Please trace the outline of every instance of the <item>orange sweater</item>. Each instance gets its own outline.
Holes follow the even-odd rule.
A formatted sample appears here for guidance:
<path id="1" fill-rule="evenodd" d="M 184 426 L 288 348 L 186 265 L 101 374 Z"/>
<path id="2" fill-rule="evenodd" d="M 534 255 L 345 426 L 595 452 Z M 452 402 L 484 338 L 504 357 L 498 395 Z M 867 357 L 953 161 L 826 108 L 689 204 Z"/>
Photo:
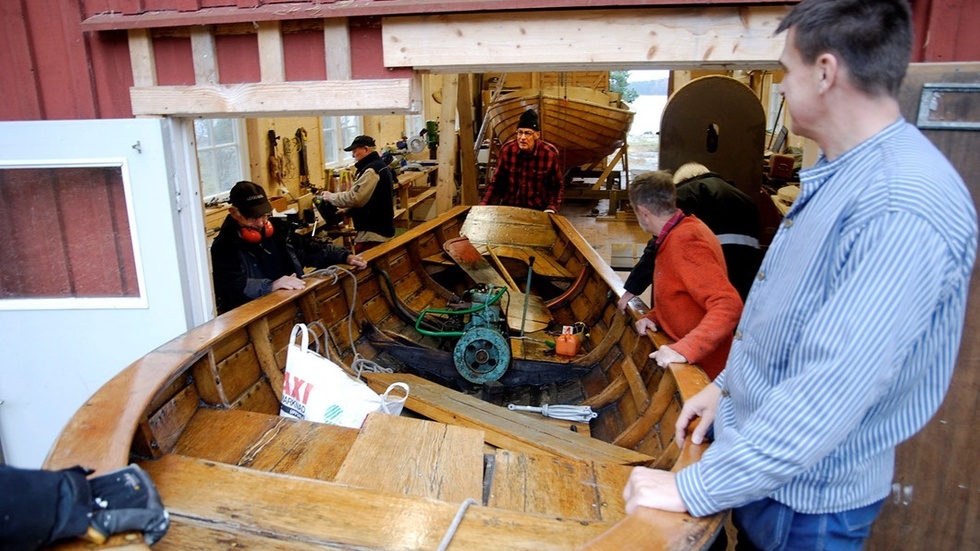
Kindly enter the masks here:
<path id="1" fill-rule="evenodd" d="M 658 249 L 653 280 L 652 307 L 647 316 L 676 343 L 670 347 L 686 357 L 690 363 L 698 364 L 712 380 L 723 370 L 743 305 L 739 295 L 729 281 L 723 254 L 718 240 L 707 226 L 694 216 L 687 216 L 671 229 Z"/>

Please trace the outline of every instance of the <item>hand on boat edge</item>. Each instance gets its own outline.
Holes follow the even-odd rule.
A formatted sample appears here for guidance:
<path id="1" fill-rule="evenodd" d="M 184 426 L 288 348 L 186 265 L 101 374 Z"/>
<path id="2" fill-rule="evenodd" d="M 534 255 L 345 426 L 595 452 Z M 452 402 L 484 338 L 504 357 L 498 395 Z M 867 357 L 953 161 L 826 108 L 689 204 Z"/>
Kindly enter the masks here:
<path id="1" fill-rule="evenodd" d="M 706 434 L 713 423 L 719 399 L 722 393 L 721 388 L 715 384 L 709 384 L 699 392 L 684 403 L 675 425 L 675 442 L 679 448 L 683 448 L 689 425 L 697 418 L 701 419 L 691 431 L 691 442 L 698 445 L 703 443 Z"/>
<path id="2" fill-rule="evenodd" d="M 623 491 L 623 498 L 625 502 L 625 510 L 627 514 L 633 514 L 639 506 L 671 512 L 686 513 L 687 509 L 680 495 L 673 472 L 643 467 L 634 467 Z"/>
<path id="3" fill-rule="evenodd" d="M 672 363 L 688 363 L 687 358 L 667 345 L 661 345 L 657 350 L 649 355 L 650 358 L 656 361 L 657 365 L 662 368 L 666 368 Z"/>

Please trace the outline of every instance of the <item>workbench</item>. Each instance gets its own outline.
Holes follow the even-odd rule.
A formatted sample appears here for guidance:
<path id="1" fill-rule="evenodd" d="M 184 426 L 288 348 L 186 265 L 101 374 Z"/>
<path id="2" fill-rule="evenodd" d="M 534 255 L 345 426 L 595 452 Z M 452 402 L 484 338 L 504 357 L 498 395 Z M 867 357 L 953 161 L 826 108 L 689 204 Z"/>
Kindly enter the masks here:
<path id="1" fill-rule="evenodd" d="M 435 200 L 436 188 L 432 183 L 437 166 L 424 166 L 420 171 L 404 171 L 397 174 L 398 183 L 394 185 L 395 204 L 394 219 L 396 228 L 410 229 L 413 221 L 426 219 L 428 217 L 413 218 L 413 213 L 417 214 L 417 210 L 428 202 Z"/>

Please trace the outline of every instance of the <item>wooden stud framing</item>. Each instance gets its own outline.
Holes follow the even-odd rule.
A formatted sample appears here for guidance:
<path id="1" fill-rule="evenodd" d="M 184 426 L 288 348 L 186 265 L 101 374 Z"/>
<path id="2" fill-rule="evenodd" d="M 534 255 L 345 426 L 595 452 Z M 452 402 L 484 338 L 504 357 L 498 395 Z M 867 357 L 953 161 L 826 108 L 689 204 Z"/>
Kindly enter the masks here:
<path id="1" fill-rule="evenodd" d="M 195 83 L 199 85 L 215 85 L 219 83 L 219 71 L 217 63 L 215 40 L 211 27 L 194 27 L 191 31 L 191 40 L 195 79 Z"/>
<path id="2" fill-rule="evenodd" d="M 351 53 L 349 29 L 347 18 L 338 18 L 336 19 L 324 19 L 323 24 L 327 80 L 349 80 L 351 76 Z"/>
<path id="3" fill-rule="evenodd" d="M 260 76 L 262 82 L 281 82 L 285 80 L 285 64 L 282 38 L 278 22 L 263 22 L 258 24 L 258 37 Z"/>
<path id="4" fill-rule="evenodd" d="M 129 30 L 128 37 L 134 86 L 139 87 L 155 86 L 157 82 L 155 60 L 151 36 L 149 30 L 143 29 Z"/>

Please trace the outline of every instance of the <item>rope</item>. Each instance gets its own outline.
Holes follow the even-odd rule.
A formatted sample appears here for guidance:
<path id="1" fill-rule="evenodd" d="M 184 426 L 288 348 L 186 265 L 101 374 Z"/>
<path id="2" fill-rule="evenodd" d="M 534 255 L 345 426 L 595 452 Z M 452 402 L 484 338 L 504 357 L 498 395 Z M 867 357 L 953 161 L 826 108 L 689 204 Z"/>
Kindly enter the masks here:
<path id="1" fill-rule="evenodd" d="M 275 439 L 282 429 L 282 422 L 280 419 L 275 426 L 267 430 L 244 454 L 237 464 L 239 466 L 243 466 L 251 463 L 264 448 L 267 445 Z"/>
<path id="2" fill-rule="evenodd" d="M 451 524 L 436 551 L 445 551 L 456 532 L 468 507 L 478 503 L 474 498 L 467 498 L 460 506 Z"/>
<path id="3" fill-rule="evenodd" d="M 354 308 L 357 303 L 357 279 L 353 272 L 336 265 L 316 270 L 304 277 L 317 276 L 332 277 L 331 284 L 338 284 L 341 273 L 350 277 L 352 281 L 352 295 L 347 320 L 349 342 L 350 348 L 354 356 L 350 365 L 359 380 L 364 372 L 381 373 L 393 373 L 392 369 L 384 367 L 368 359 L 362 357 L 355 347 L 353 333 Z M 328 350 L 331 343 L 329 332 L 324 331 L 324 334 Z"/>

